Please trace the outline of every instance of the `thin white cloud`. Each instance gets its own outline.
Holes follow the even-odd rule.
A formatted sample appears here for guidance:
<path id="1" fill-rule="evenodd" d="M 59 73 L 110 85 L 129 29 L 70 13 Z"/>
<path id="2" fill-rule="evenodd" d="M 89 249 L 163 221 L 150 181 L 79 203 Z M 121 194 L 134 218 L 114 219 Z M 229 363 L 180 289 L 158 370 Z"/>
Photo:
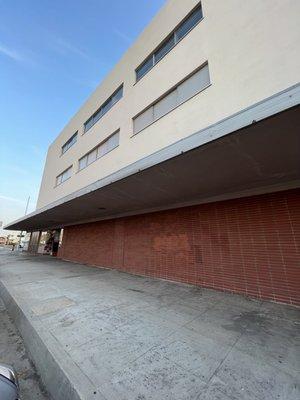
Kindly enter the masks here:
<path id="1" fill-rule="evenodd" d="M 35 54 L 34 54 L 29 50 L 26 51 L 26 56 L 23 51 L 21 54 L 20 52 L 12 48 L 7 46 L 2 43 L 0 43 L 0 55 L 7 57 L 14 61 L 19 63 L 20 64 L 31 67 L 35 67 L 38 66 L 38 65 L 34 59 L 35 58 Z"/>
<path id="2" fill-rule="evenodd" d="M 24 204 L 26 202 L 23 200 L 21 200 L 17 198 L 7 196 L 3 195 L 0 194 L 0 199 L 6 201 L 11 202 L 20 203 Z"/>
<path id="3" fill-rule="evenodd" d="M 56 50 L 62 54 L 72 53 L 81 57 L 81 58 L 88 59 L 90 58 L 88 54 L 84 51 L 76 46 L 68 42 L 61 38 L 56 37 L 54 41 L 54 46 Z"/>
<path id="4" fill-rule="evenodd" d="M 115 29 L 114 27 L 113 32 L 127 43 L 130 44 L 132 43 L 132 38 L 131 38 L 125 33 L 116 28 Z"/>
<path id="5" fill-rule="evenodd" d="M 0 43 L 0 54 L 1 54 L 10 58 L 14 60 L 15 61 L 20 62 L 24 61 L 24 60 L 20 53 L 13 49 L 3 45 L 3 44 Z"/>

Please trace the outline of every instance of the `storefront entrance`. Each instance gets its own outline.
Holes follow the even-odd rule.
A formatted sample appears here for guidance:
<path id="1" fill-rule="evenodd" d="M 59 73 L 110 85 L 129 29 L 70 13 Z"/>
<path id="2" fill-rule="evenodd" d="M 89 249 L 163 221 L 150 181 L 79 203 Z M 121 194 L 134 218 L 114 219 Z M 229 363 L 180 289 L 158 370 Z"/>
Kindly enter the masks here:
<path id="1" fill-rule="evenodd" d="M 59 245 L 60 236 L 62 231 L 61 229 L 54 229 L 56 230 L 42 231 L 32 232 L 31 235 L 28 247 L 28 252 L 38 254 L 57 256 Z"/>

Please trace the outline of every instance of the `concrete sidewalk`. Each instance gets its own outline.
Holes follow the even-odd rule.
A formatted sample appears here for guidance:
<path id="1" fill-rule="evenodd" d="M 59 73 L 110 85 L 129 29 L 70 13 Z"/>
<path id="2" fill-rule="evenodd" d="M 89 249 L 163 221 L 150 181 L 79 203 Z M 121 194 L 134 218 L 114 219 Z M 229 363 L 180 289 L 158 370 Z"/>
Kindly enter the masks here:
<path id="1" fill-rule="evenodd" d="M 112 270 L 95 268 L 58 260 L 45 256 L 16 255 L 2 251 L 0 270 L 0 294 L 23 337 L 26 345 L 47 388 L 54 400 L 82 399 L 127 400 L 185 400 L 270 399 L 295 400 L 300 398 L 299 380 L 300 354 L 296 346 L 299 335 L 299 309 L 272 303 L 252 300 L 239 296 L 158 280 L 134 276 Z"/>

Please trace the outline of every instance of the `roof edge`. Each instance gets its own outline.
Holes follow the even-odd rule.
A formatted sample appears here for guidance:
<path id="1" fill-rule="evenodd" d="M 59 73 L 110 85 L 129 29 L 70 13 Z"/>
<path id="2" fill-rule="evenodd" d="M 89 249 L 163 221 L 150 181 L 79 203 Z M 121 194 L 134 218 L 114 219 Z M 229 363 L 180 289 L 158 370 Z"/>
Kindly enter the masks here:
<path id="1" fill-rule="evenodd" d="M 172 158 L 189 151 L 241 129 L 262 120 L 289 109 L 300 104 L 300 82 L 292 86 L 223 119 L 186 137 L 123 168 L 103 178 L 53 202 L 4 226 L 3 229 L 9 230 L 12 226 L 64 203 L 120 180 Z"/>

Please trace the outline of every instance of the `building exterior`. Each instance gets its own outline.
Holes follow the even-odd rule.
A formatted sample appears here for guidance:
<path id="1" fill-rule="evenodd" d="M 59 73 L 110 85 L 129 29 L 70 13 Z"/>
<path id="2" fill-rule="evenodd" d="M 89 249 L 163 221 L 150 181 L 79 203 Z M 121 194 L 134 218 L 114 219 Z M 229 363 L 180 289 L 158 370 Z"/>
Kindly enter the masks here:
<path id="1" fill-rule="evenodd" d="M 6 238 L 5 243 L 7 245 L 11 245 L 15 244 L 16 246 L 17 242 L 18 244 L 19 238 L 17 234 L 8 234 Z"/>
<path id="2" fill-rule="evenodd" d="M 292 0 L 255 0 L 251 2 L 204 0 L 169 0 L 133 45 L 66 126 L 49 148 L 36 211 L 9 225 L 9 229 L 22 229 L 33 232 L 29 250 L 37 250 L 41 231 L 65 229 L 57 256 L 84 263 L 120 269 L 134 273 L 179 281 L 294 304 L 300 304 L 300 145 L 299 136 L 300 62 L 299 49 L 300 29 L 298 21 L 300 3 Z"/>

